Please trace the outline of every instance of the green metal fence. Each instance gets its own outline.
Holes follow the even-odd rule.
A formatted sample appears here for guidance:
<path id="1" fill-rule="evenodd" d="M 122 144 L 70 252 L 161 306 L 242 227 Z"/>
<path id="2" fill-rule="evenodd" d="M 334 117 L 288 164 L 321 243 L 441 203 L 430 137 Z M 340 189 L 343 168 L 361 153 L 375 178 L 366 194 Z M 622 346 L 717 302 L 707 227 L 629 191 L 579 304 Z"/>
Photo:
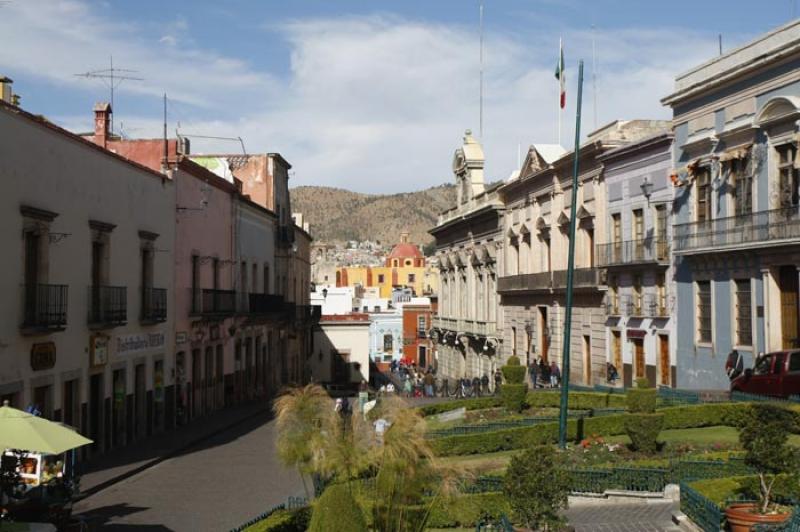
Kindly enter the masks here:
<path id="1" fill-rule="evenodd" d="M 680 486 L 680 509 L 685 514 L 700 528 L 705 532 L 719 532 L 722 528 L 724 516 L 724 510 L 719 506 L 705 497 L 701 493 L 683 483 Z"/>

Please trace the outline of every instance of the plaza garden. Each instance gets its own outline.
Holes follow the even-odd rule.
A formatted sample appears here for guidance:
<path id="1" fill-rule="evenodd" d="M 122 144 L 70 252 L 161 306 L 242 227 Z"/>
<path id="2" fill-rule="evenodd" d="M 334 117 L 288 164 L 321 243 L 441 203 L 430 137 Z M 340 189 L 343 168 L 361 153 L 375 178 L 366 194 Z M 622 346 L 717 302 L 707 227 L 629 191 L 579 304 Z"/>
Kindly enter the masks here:
<path id="1" fill-rule="evenodd" d="M 747 500 L 746 515 L 762 514 L 785 523 L 776 525 L 758 525 L 755 530 L 800 530 L 798 471 L 800 444 L 800 404 L 792 401 L 774 402 L 742 395 L 704 401 L 698 393 L 640 387 L 627 390 L 571 388 L 567 424 L 568 444 L 566 450 L 557 450 L 559 390 L 527 392 L 513 369 L 504 374 L 507 383 L 499 396 L 446 402 L 413 409 L 396 397 L 381 398 L 365 417 L 359 412 L 343 416 L 321 388 L 311 386 L 291 391 L 276 402 L 281 459 L 297 468 L 306 481 L 306 495 L 258 516 L 238 529 L 249 531 L 386 531 L 397 532 L 444 529 L 459 530 L 559 530 L 566 524 L 563 517 L 568 495 L 649 494 L 663 492 L 668 485 L 680 485 L 680 508 L 700 530 L 719 530 L 727 525 L 726 508 Z M 388 422 L 388 428 L 380 434 L 374 429 L 377 420 Z"/>

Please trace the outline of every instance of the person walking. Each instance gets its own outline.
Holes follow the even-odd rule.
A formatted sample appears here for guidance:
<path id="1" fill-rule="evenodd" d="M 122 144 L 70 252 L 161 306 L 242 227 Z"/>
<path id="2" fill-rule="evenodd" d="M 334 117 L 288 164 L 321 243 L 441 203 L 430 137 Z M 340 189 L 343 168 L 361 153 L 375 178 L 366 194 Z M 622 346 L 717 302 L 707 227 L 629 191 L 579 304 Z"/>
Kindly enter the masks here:
<path id="1" fill-rule="evenodd" d="M 559 385 L 561 376 L 559 367 L 554 360 L 550 367 L 550 378 L 552 387 L 558 387 Z"/>
<path id="2" fill-rule="evenodd" d="M 495 385 L 494 392 L 495 394 L 499 393 L 500 387 L 502 384 L 502 375 L 501 371 L 498 367 L 495 371 L 494 376 L 494 381 Z"/>
<path id="3" fill-rule="evenodd" d="M 489 378 L 485 371 L 481 378 L 481 389 L 484 394 L 488 395 L 489 393 Z"/>
<path id="4" fill-rule="evenodd" d="M 550 367 L 542 358 L 539 365 L 539 377 L 542 381 L 542 387 L 550 387 Z"/>
<path id="5" fill-rule="evenodd" d="M 535 361 L 531 361 L 528 369 L 532 387 L 535 390 L 537 386 L 538 368 Z"/>
<path id="6" fill-rule="evenodd" d="M 407 376 L 404 382 L 404 389 L 405 395 L 407 398 L 411 398 L 413 393 L 413 385 L 411 375 Z"/>
<path id="7" fill-rule="evenodd" d="M 425 395 L 427 397 L 434 397 L 434 386 L 435 380 L 431 372 L 427 372 L 424 377 Z"/>

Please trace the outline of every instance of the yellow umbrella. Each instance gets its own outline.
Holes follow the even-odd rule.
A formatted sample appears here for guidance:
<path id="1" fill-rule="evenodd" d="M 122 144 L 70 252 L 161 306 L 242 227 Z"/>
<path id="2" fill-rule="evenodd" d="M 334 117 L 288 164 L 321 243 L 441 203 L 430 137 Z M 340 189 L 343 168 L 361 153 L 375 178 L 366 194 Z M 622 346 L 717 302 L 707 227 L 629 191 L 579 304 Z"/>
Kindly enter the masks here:
<path id="1" fill-rule="evenodd" d="M 59 424 L 8 406 L 6 401 L 0 409 L 0 449 L 16 449 L 49 454 L 58 454 L 93 442 L 74 431 Z"/>

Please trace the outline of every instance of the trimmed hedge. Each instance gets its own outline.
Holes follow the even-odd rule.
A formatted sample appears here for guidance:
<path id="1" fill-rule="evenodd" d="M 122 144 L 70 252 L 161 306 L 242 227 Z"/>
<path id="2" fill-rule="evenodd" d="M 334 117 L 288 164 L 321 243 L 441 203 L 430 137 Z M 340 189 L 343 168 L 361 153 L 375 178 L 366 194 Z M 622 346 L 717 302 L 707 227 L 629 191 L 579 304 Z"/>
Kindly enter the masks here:
<path id="1" fill-rule="evenodd" d="M 634 448 L 640 451 L 651 453 L 657 452 L 658 442 L 658 436 L 664 424 L 664 414 L 642 413 L 632 413 L 625 416 L 624 424 L 626 433 L 630 439 Z"/>
<path id="2" fill-rule="evenodd" d="M 501 397 L 483 397 L 477 398 L 454 400 L 424 406 L 419 408 L 420 414 L 424 417 L 435 415 L 464 407 L 467 410 L 478 410 L 498 407 L 503 405 Z"/>
<path id="3" fill-rule="evenodd" d="M 502 384 L 500 390 L 504 407 L 508 410 L 514 412 L 520 412 L 524 409 L 527 392 L 527 385 L 518 383 L 516 384 Z"/>
<path id="4" fill-rule="evenodd" d="M 647 413 L 647 414 L 655 412 L 657 400 L 657 390 L 653 388 L 632 388 L 627 391 L 627 407 L 630 413 Z"/>
<path id="5" fill-rule="evenodd" d="M 356 502 L 345 484 L 332 484 L 324 491 L 319 499 L 314 504 L 311 520 L 308 528 L 309 532 L 367 532 L 367 524 L 361 509 Z"/>
<path id="6" fill-rule="evenodd" d="M 311 506 L 291 510 L 278 510 L 265 519 L 256 523 L 245 529 L 245 532 L 304 532 L 308 527 L 311 516 Z"/>
<path id="7" fill-rule="evenodd" d="M 693 481 L 687 485 L 692 488 L 711 501 L 721 507 L 729 500 L 741 498 L 755 500 L 759 491 L 759 480 L 757 475 L 742 476 Z M 794 479 L 789 475 L 778 475 L 773 486 L 774 496 L 778 499 L 800 500 L 800 489 Z"/>
<path id="8" fill-rule="evenodd" d="M 524 382 L 525 376 L 527 369 L 523 366 L 515 365 L 509 365 L 501 367 L 501 371 L 505 380 L 506 384 L 520 384 Z"/>
<path id="9" fill-rule="evenodd" d="M 568 408 L 576 410 L 584 409 L 613 408 L 623 408 L 627 406 L 625 396 L 620 394 L 614 394 L 591 392 L 570 392 L 569 397 Z M 560 391 L 545 391 L 541 392 L 529 392 L 526 403 L 532 407 L 560 407 Z"/>
<path id="10" fill-rule="evenodd" d="M 511 509 L 504 495 L 500 492 L 490 492 L 492 493 L 469 494 L 456 497 L 452 499 L 443 499 L 437 502 L 431 509 L 429 519 L 426 525 L 427 528 L 447 528 L 462 527 L 471 528 L 475 527 L 476 523 L 486 516 L 496 520 L 503 515 L 510 515 Z"/>

